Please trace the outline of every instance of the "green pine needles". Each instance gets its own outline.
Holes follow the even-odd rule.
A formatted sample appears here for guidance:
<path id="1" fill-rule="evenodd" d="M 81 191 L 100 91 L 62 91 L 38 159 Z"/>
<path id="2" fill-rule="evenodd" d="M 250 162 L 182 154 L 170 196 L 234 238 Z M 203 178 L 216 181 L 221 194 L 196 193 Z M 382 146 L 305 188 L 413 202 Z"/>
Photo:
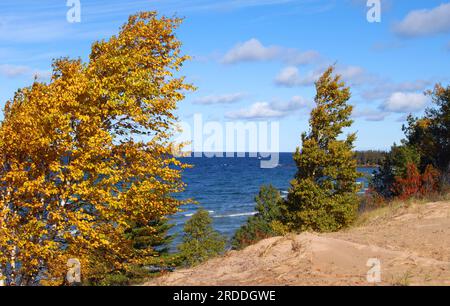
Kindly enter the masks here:
<path id="1" fill-rule="evenodd" d="M 185 265 L 189 266 L 193 266 L 218 255 L 224 252 L 226 241 L 227 240 L 212 228 L 212 220 L 207 210 L 199 209 L 186 223 L 184 227 L 184 233 L 183 242 L 178 247 L 182 257 L 183 257 Z"/>
<path id="2" fill-rule="evenodd" d="M 294 158 L 298 168 L 298 172 L 292 181 L 287 199 L 282 207 L 282 214 L 285 223 L 291 231 L 313 231 L 324 232 L 335 231 L 347 226 L 356 218 L 358 203 L 356 180 L 358 176 L 357 165 L 353 151 L 356 134 L 351 134 L 341 141 L 338 137 L 343 133 L 343 129 L 351 126 L 353 122 L 350 118 L 353 107 L 347 103 L 351 96 L 350 89 L 346 87 L 340 76 L 334 74 L 334 66 L 330 66 L 316 83 L 317 93 L 315 99 L 316 107 L 312 110 L 310 120 L 310 132 L 302 134 L 302 148 L 297 148 Z"/>

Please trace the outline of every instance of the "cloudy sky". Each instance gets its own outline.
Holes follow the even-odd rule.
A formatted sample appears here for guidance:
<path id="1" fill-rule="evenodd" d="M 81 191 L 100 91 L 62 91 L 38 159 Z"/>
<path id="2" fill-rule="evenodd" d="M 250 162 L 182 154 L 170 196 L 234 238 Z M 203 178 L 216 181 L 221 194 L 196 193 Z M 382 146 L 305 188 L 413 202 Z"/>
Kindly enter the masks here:
<path id="1" fill-rule="evenodd" d="M 184 68 L 184 74 L 198 87 L 198 91 L 189 95 L 180 105 L 178 113 L 181 120 L 189 122 L 195 113 L 201 113 L 204 120 L 226 121 L 279 121 L 281 140 L 280 147 L 282 151 L 293 151 L 299 143 L 299 135 L 308 128 L 307 123 L 314 96 L 314 81 L 328 65 L 335 63 L 338 71 L 352 88 L 351 104 L 355 105 L 353 130 L 358 132 L 357 149 L 385 149 L 402 138 L 401 127 L 408 113 L 421 114 L 430 102 L 423 92 L 437 82 L 450 84 L 450 2 L 430 0 L 382 0 L 381 23 L 369 23 L 366 17 L 368 9 L 366 0 L 130 0 L 81 0 L 81 23 L 68 23 L 66 0 L 1 0 L 0 7 L 0 101 L 2 107 L 18 88 L 30 85 L 35 75 L 44 80 L 49 76 L 52 58 L 64 56 L 87 58 L 91 43 L 115 33 L 128 15 L 140 10 L 157 10 L 162 14 L 185 17 L 185 21 L 177 35 L 184 42 L 183 51 L 194 58 Z"/>

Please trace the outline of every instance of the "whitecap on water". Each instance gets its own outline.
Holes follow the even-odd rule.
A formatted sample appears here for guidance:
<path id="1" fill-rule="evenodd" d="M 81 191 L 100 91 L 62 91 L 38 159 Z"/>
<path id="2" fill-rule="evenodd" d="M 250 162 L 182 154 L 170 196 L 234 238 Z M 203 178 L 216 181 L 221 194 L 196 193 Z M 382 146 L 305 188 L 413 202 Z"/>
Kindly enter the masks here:
<path id="1" fill-rule="evenodd" d="M 212 216 L 215 218 L 220 218 L 233 217 L 248 216 L 252 216 L 257 214 L 257 212 L 248 212 L 244 213 L 238 213 L 228 214 Z"/>
<path id="2" fill-rule="evenodd" d="M 188 213 L 183 215 L 186 217 L 191 217 L 195 214 L 193 213 Z M 207 211 L 211 214 L 214 214 L 214 211 L 213 210 L 209 210 Z"/>

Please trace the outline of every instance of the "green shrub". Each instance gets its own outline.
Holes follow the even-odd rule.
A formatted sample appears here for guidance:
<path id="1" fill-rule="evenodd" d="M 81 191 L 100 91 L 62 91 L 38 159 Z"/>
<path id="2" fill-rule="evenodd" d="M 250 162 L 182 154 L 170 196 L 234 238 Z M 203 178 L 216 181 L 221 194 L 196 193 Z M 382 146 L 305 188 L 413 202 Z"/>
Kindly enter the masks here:
<path id="1" fill-rule="evenodd" d="M 98 285 L 103 286 L 126 286 L 130 285 L 130 279 L 127 275 L 120 273 L 113 273 L 115 274 L 105 275 L 105 276 L 98 284 Z"/>
<path id="2" fill-rule="evenodd" d="M 225 249 L 226 239 L 212 228 L 212 220 L 207 211 L 203 209 L 199 209 L 186 223 L 184 227 L 184 235 L 182 244 L 178 246 L 185 265 L 190 266 L 196 265 L 208 259 L 216 256 L 224 252 Z"/>
<path id="3" fill-rule="evenodd" d="M 257 214 L 249 218 L 247 221 L 235 234 L 232 241 L 232 245 L 234 249 L 240 249 L 266 238 L 278 235 L 279 233 L 276 222 L 281 219 L 280 206 L 282 199 L 278 190 L 272 186 L 262 186 L 258 194 L 255 198 Z"/>
<path id="4" fill-rule="evenodd" d="M 391 149 L 387 154 L 382 164 L 374 176 L 370 183 L 371 189 L 387 199 L 391 199 L 399 195 L 394 187 L 395 183 L 397 177 L 405 177 L 407 174 L 408 165 L 414 165 L 419 168 L 420 160 L 420 155 L 416 148 L 403 142 L 402 146 L 394 144 Z"/>

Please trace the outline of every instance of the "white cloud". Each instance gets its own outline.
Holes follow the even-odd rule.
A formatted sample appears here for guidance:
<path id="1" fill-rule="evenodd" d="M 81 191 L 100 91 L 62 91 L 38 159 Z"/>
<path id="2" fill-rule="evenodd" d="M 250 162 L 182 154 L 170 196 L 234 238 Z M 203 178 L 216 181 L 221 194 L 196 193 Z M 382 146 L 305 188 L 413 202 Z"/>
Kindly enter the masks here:
<path id="1" fill-rule="evenodd" d="M 226 54 L 222 60 L 223 63 L 227 64 L 231 64 L 243 61 L 257 61 L 270 60 L 275 58 L 279 55 L 280 51 L 279 47 L 273 46 L 266 47 L 261 44 L 258 40 L 253 38 L 243 43 L 237 45 Z"/>
<path id="2" fill-rule="evenodd" d="M 226 117 L 232 119 L 254 119 L 273 118 L 277 118 L 282 117 L 286 114 L 281 111 L 274 110 L 269 103 L 265 102 L 259 102 L 252 104 L 249 108 L 240 110 L 226 114 Z"/>
<path id="3" fill-rule="evenodd" d="M 260 61 L 279 60 L 291 65 L 306 65 L 314 62 L 320 58 L 320 54 L 316 51 L 311 50 L 303 52 L 296 49 L 290 49 L 277 46 L 264 46 L 258 39 L 253 38 L 245 42 L 237 44 L 235 47 L 228 51 L 222 59 L 222 63 L 227 64 L 234 64 L 239 62 L 252 61 Z"/>
<path id="4" fill-rule="evenodd" d="M 275 79 L 275 83 L 280 86 L 290 87 L 303 86 L 309 86 L 314 84 L 320 77 L 324 70 L 316 70 L 308 72 L 305 76 L 301 76 L 298 67 L 290 66 L 285 68 L 277 75 Z"/>
<path id="5" fill-rule="evenodd" d="M 285 68 L 276 76 L 275 81 L 276 84 L 281 86 L 292 87 L 299 85 L 301 85 L 301 80 L 298 67 L 291 66 Z"/>
<path id="6" fill-rule="evenodd" d="M 300 96 L 294 96 L 288 102 L 284 102 L 276 101 L 271 103 L 265 102 L 258 102 L 253 104 L 248 108 L 241 109 L 236 111 L 227 113 L 225 117 L 232 119 L 258 119 L 279 118 L 287 116 L 292 114 L 296 111 L 302 109 L 307 109 L 311 106 L 311 102 Z"/>
<path id="7" fill-rule="evenodd" d="M 30 67 L 21 65 L 16 65 L 2 64 L 4 65 L 0 65 L 0 75 L 2 75 L 8 78 L 23 77 L 36 77 L 39 79 L 46 79 L 50 77 L 51 75 L 51 71 L 49 70 L 44 70 L 34 69 Z"/>
<path id="8" fill-rule="evenodd" d="M 336 69 L 336 73 L 341 75 L 342 79 L 343 80 L 347 82 L 351 85 L 358 85 L 371 81 L 374 77 L 368 74 L 362 67 L 356 66 L 344 66 L 346 67 L 341 67 Z"/>
<path id="9" fill-rule="evenodd" d="M 310 71 L 303 76 L 301 76 L 298 67 L 290 66 L 285 68 L 277 75 L 275 79 L 275 83 L 280 86 L 292 87 L 301 86 L 312 86 L 319 79 L 326 69 L 325 67 L 321 67 L 321 68 Z M 374 79 L 374 77 L 368 74 L 363 68 L 356 66 L 344 66 L 336 68 L 336 72 L 337 74 L 341 75 L 343 81 L 347 82 L 350 85 L 359 85 L 370 81 Z"/>
<path id="10" fill-rule="evenodd" d="M 193 103 L 196 104 L 210 105 L 215 104 L 231 104 L 239 101 L 247 95 L 243 93 L 229 93 L 231 94 L 215 95 L 211 95 L 199 98 L 194 100 Z"/>
<path id="11" fill-rule="evenodd" d="M 36 77 L 39 80 L 45 80 L 50 79 L 52 75 L 52 71 L 50 70 L 34 70 L 31 75 L 32 77 Z"/>
<path id="12" fill-rule="evenodd" d="M 445 3 L 435 8 L 412 11 L 400 22 L 394 26 L 394 32 L 399 35 L 405 37 L 415 37 L 431 35 L 450 32 L 450 3 Z"/>
<path id="13" fill-rule="evenodd" d="M 423 110 L 428 102 L 428 98 L 424 94 L 416 93 L 412 93 L 396 92 L 391 95 L 384 103 L 381 108 L 386 111 L 401 113 L 415 112 Z"/>
<path id="14" fill-rule="evenodd" d="M 29 73 L 30 72 L 30 68 L 26 66 L 11 65 L 5 64 L 4 65 L 0 65 L 0 74 L 10 78 L 21 76 Z"/>
<path id="15" fill-rule="evenodd" d="M 385 99 L 391 95 L 395 92 L 410 92 L 425 91 L 429 86 L 433 84 L 433 81 L 429 80 L 417 80 L 405 82 L 397 83 L 386 80 L 381 81 L 375 86 L 362 92 L 361 95 L 364 99 L 369 100 L 374 100 Z"/>
<path id="16" fill-rule="evenodd" d="M 290 101 L 286 102 L 274 102 L 270 104 L 273 109 L 279 111 L 286 112 L 290 112 L 298 110 L 303 108 L 307 108 L 311 107 L 312 103 L 308 100 L 300 96 L 293 96 Z"/>

